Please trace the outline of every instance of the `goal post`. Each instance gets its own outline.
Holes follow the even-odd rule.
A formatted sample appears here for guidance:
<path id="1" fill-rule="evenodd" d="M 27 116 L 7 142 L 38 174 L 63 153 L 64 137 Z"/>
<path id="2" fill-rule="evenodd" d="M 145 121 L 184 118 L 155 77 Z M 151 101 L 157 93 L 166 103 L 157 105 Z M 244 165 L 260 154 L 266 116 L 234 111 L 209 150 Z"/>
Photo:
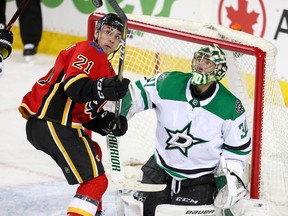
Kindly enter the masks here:
<path id="1" fill-rule="evenodd" d="M 194 22 L 190 21 L 159 17 L 153 17 L 142 15 L 128 15 L 128 31 L 126 43 L 126 56 L 124 68 L 124 75 L 133 81 L 144 76 L 149 77 L 158 72 L 173 71 L 177 70 L 189 73 L 191 69 L 191 61 L 194 52 L 198 50 L 201 46 L 216 43 L 223 49 L 227 57 L 228 71 L 222 83 L 236 95 L 240 98 L 247 112 L 248 125 L 252 135 L 252 146 L 251 167 L 248 180 L 250 188 L 250 198 L 263 199 L 273 203 L 277 206 L 283 206 L 288 208 L 288 184 L 284 182 L 288 175 L 288 136 L 285 128 L 288 123 L 288 113 L 281 91 L 275 66 L 275 59 L 277 51 L 273 44 L 261 38 L 243 32 L 239 32 L 216 24 Z M 124 152 L 132 151 L 123 162 L 129 167 L 143 164 L 153 152 L 153 142 L 156 124 L 154 115 L 147 112 L 147 116 L 136 115 L 129 122 L 129 128 L 126 135 L 119 139 Z M 87 38 L 93 40 L 96 22 L 104 14 L 95 12 L 89 16 Z M 117 68 L 119 56 L 116 54 L 111 61 L 112 65 Z"/>

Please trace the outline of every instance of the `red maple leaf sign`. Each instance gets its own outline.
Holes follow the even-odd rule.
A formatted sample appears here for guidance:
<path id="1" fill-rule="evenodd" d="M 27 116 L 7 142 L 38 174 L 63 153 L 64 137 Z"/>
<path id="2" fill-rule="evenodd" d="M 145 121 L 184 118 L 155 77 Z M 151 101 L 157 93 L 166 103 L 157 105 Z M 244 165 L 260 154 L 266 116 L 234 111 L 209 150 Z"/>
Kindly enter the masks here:
<path id="1" fill-rule="evenodd" d="M 228 7 L 226 7 L 227 12 L 227 16 L 231 21 L 231 23 L 229 27 L 231 28 L 233 24 L 240 24 L 242 28 L 242 31 L 252 34 L 254 33 L 252 26 L 257 23 L 257 19 L 259 15 L 259 13 L 256 13 L 254 10 L 249 13 L 247 11 L 247 4 L 248 6 L 247 0 L 238 0 L 238 10 L 235 10 L 232 6 Z"/>

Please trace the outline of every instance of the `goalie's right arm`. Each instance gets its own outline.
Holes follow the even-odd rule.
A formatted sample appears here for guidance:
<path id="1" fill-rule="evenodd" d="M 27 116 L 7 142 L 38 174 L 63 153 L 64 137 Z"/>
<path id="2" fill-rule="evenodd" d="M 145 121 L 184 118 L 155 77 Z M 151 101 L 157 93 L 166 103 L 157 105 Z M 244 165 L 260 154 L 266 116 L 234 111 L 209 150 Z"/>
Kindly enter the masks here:
<path id="1" fill-rule="evenodd" d="M 129 86 L 128 90 L 125 96 L 123 97 L 121 106 L 121 110 L 120 114 L 125 117 L 129 120 L 136 113 L 143 111 L 147 109 L 154 108 L 154 104 L 150 101 L 151 92 L 148 93 L 148 87 L 151 91 L 151 87 L 153 88 L 154 85 L 151 85 L 151 83 L 150 79 L 143 78 L 133 83 L 130 83 Z M 104 105 L 103 109 L 112 112 L 115 110 L 114 103 L 110 101 L 109 101 Z M 148 82 L 149 86 L 146 86 Z"/>
<path id="2" fill-rule="evenodd" d="M 121 111 L 121 115 L 126 116 L 128 120 L 129 119 L 133 117 L 132 116 L 136 113 L 145 109 L 144 101 L 143 100 L 141 95 L 141 91 L 136 84 L 138 82 L 141 86 L 141 82 L 139 81 L 129 85 L 129 89 L 127 92 L 125 96 L 122 100 Z"/>

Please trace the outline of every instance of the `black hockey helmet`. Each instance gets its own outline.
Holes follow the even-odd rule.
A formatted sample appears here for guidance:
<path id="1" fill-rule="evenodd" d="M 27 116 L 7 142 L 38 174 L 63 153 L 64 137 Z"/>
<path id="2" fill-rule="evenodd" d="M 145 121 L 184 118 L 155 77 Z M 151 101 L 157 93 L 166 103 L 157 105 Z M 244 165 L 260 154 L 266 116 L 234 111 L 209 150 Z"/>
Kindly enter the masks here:
<path id="1" fill-rule="evenodd" d="M 121 20 L 117 14 L 111 13 L 109 13 L 107 14 L 100 19 L 98 21 L 96 27 L 96 31 L 100 31 L 103 25 L 108 25 L 116 29 L 121 32 L 122 32 L 123 28 L 123 25 Z"/>

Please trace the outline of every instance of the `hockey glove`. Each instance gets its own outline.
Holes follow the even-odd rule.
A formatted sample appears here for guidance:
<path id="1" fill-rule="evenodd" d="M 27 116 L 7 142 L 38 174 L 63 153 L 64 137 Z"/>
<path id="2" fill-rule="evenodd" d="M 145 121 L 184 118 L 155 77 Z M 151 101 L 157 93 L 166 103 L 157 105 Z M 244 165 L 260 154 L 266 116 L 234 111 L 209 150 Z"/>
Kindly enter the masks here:
<path id="1" fill-rule="evenodd" d="M 93 94 L 96 98 L 97 99 L 108 100 L 112 101 L 116 101 L 123 98 L 125 95 L 128 89 L 128 84 L 129 86 L 130 81 L 129 79 L 123 78 L 121 82 L 118 80 L 118 76 L 115 76 L 111 78 L 103 78 L 96 81 L 94 85 Z"/>
<path id="2" fill-rule="evenodd" d="M 226 160 L 221 155 L 219 164 L 214 175 L 215 179 L 215 181 L 218 191 L 218 193 L 215 198 L 214 203 L 215 207 L 223 209 L 227 209 L 234 205 L 234 204 L 246 195 L 246 190 L 244 184 L 241 179 L 237 175 L 235 171 L 228 168 Z"/>
<path id="3" fill-rule="evenodd" d="M 3 24 L 0 24 L 0 55 L 2 55 L 3 59 L 6 59 L 11 53 L 12 49 L 13 37 L 13 33 L 11 31 L 7 31 L 6 28 L 7 27 Z"/>
<path id="4" fill-rule="evenodd" d="M 116 125 L 115 118 L 115 114 L 111 112 L 107 111 L 103 111 L 99 113 L 95 119 L 82 125 L 88 129 L 98 133 L 104 136 L 111 132 L 116 136 L 121 136 L 125 134 L 128 128 L 128 125 L 126 117 L 120 115 L 119 118 L 119 123 L 120 124 Z"/>

